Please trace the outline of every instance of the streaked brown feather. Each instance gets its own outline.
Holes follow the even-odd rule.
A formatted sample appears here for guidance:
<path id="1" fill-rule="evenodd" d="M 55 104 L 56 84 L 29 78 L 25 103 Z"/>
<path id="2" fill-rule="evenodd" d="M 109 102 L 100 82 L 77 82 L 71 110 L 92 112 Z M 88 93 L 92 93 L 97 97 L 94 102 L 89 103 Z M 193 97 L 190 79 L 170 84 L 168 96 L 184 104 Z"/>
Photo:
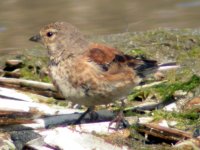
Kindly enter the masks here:
<path id="1" fill-rule="evenodd" d="M 103 45 L 97 44 L 91 44 L 88 51 L 87 50 L 87 54 L 90 59 L 98 64 L 104 64 L 111 63 L 115 57 L 116 54 L 120 54 L 122 52 L 118 52 L 115 48 L 108 47 Z"/>
<path id="2" fill-rule="evenodd" d="M 88 60 L 94 62 L 102 67 L 104 71 L 108 71 L 110 73 L 118 73 L 124 71 L 131 68 L 133 70 L 137 71 L 142 74 L 143 70 L 145 72 L 146 70 L 151 69 L 154 67 L 156 68 L 157 66 L 157 62 L 153 60 L 139 59 L 135 57 L 125 54 L 120 51 L 116 50 L 118 49 L 113 48 L 98 44 L 91 44 L 88 50 L 86 51 L 84 56 L 87 57 Z"/>

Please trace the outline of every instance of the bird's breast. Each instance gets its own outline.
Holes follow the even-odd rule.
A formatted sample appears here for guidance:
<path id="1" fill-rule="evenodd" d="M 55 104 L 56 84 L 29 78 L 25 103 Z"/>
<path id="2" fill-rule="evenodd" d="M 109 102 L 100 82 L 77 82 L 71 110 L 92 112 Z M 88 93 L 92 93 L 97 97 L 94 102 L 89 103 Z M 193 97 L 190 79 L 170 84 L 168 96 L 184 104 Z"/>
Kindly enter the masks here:
<path id="1" fill-rule="evenodd" d="M 74 87 L 70 80 L 71 72 L 70 67 L 64 66 L 63 65 L 61 66 L 57 65 L 59 66 L 49 66 L 50 75 L 53 81 L 53 83 L 56 87 L 63 95 L 66 99 L 70 99 L 72 101 L 76 101 L 74 100 L 79 99 L 84 96 L 84 93 L 81 88 L 78 87 Z"/>

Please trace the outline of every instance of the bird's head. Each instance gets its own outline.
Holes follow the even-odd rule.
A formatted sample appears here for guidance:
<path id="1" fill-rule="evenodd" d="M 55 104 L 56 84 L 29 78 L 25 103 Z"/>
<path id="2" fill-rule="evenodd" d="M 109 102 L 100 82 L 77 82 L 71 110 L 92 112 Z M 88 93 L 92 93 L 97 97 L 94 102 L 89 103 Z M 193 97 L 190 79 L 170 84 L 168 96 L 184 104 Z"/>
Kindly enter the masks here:
<path id="1" fill-rule="evenodd" d="M 48 50 L 49 55 L 55 55 L 64 51 L 71 53 L 73 53 L 74 50 L 78 51 L 87 43 L 83 36 L 79 31 L 77 28 L 70 24 L 65 22 L 56 22 L 47 25 L 42 28 L 38 34 L 30 38 L 30 41 L 38 42 L 43 44 Z"/>

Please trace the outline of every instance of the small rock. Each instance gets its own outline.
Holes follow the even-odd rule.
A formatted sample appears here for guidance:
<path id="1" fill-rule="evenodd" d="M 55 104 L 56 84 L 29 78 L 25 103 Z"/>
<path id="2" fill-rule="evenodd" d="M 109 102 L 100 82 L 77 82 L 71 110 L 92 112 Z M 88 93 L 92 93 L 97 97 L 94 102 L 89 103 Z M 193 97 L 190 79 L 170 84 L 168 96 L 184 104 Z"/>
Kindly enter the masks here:
<path id="1" fill-rule="evenodd" d="M 170 128 L 171 127 L 175 127 L 176 124 L 177 126 L 177 122 L 175 121 L 162 120 L 159 124 L 160 126 Z"/>
<path id="2" fill-rule="evenodd" d="M 177 106 L 177 104 L 176 103 L 172 103 L 168 105 L 163 108 L 165 111 L 171 111 L 169 112 L 174 111 L 178 111 Z"/>
<path id="3" fill-rule="evenodd" d="M 18 68 L 21 68 L 23 64 L 23 61 L 21 60 L 16 60 L 18 59 L 14 60 L 16 59 L 12 60 L 7 60 L 5 64 L 6 65 L 4 69 L 4 71 L 12 71 Z"/>
<path id="4" fill-rule="evenodd" d="M 155 119 L 152 117 L 141 117 L 140 116 L 139 121 L 138 123 L 143 124 L 149 123 L 153 121 Z"/>
<path id="5" fill-rule="evenodd" d="M 5 71 L 3 76 L 6 77 L 19 78 L 21 77 L 21 74 L 20 69 L 15 69 L 15 70 L 10 72 L 6 71 Z"/>
<path id="6" fill-rule="evenodd" d="M 200 138 L 200 128 L 196 128 L 193 132 L 193 137 L 196 138 Z"/>
<path id="7" fill-rule="evenodd" d="M 158 123 L 160 126 L 169 128 L 168 123 L 166 120 L 163 120 L 159 123 Z"/>
<path id="8" fill-rule="evenodd" d="M 179 123 L 176 121 L 168 121 L 169 128 L 170 127 L 174 127 Z"/>
<path id="9" fill-rule="evenodd" d="M 174 94 L 172 94 L 176 97 L 180 97 L 188 95 L 187 94 L 187 92 L 182 90 L 178 90 L 177 92 L 176 90 Z"/>

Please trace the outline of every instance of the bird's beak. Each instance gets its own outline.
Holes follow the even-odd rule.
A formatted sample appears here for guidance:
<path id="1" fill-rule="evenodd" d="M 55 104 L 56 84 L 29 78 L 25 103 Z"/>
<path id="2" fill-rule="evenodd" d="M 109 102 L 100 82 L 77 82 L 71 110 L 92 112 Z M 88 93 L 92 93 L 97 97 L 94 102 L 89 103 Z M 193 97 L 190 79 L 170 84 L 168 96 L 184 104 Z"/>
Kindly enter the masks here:
<path id="1" fill-rule="evenodd" d="M 28 40 L 35 42 L 41 42 L 41 36 L 38 34 L 33 36 Z"/>

